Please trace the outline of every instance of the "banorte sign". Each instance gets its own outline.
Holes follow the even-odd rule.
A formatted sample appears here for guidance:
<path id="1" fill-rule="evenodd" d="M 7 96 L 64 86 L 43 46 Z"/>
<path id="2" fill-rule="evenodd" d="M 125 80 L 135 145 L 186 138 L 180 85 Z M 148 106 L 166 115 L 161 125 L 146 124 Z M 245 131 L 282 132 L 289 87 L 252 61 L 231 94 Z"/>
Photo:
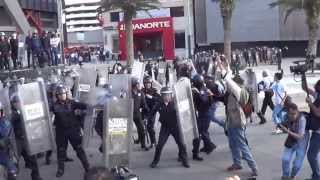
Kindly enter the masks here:
<path id="1" fill-rule="evenodd" d="M 156 22 L 149 22 L 133 24 L 133 30 L 137 30 L 150 29 L 167 28 L 171 28 L 171 24 L 170 21 L 160 21 Z M 124 31 L 125 30 L 125 26 L 126 25 L 122 24 L 120 26 L 120 31 Z"/>

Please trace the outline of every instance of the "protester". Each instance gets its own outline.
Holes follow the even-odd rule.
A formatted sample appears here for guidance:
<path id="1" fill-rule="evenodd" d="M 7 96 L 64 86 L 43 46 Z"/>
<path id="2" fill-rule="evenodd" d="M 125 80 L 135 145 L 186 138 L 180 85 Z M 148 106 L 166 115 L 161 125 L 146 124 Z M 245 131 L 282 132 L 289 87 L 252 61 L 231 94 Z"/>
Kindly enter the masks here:
<path id="1" fill-rule="evenodd" d="M 282 180 L 289 180 L 295 179 L 299 172 L 303 164 L 303 161 L 306 153 L 309 140 L 309 132 L 305 130 L 306 128 L 306 120 L 303 114 L 299 112 L 297 105 L 293 103 L 287 105 L 288 112 L 283 122 L 279 126 L 282 130 L 288 134 L 287 138 L 284 145 L 285 147 L 282 158 L 282 169 L 283 173 L 282 176 Z M 293 160 L 292 169 L 291 165 L 292 160 Z"/>

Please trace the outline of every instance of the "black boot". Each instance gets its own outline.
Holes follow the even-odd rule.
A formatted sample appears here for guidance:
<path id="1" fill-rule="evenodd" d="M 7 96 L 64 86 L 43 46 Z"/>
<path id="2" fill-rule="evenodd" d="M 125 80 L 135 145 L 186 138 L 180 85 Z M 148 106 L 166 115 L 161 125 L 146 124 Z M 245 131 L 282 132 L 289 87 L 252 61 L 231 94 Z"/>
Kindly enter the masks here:
<path id="1" fill-rule="evenodd" d="M 80 150 L 82 151 L 77 153 L 78 157 L 80 160 L 82 165 L 86 172 L 88 172 L 90 167 L 87 157 L 84 151 L 82 150 Z"/>
<path id="2" fill-rule="evenodd" d="M 65 160 L 65 162 L 73 162 L 74 160 L 72 158 L 66 157 Z"/>
<path id="3" fill-rule="evenodd" d="M 158 163 L 159 162 L 154 161 L 150 164 L 150 168 L 156 168 Z"/>
<path id="4" fill-rule="evenodd" d="M 186 168 L 190 168 L 190 166 L 188 162 L 189 161 L 185 159 L 185 160 L 182 161 L 182 165 Z"/>
<path id="5" fill-rule="evenodd" d="M 257 113 L 257 114 L 260 119 L 260 120 L 259 124 L 262 125 L 266 123 L 266 118 L 265 120 L 264 114 L 263 116 L 261 112 Z"/>
<path id="6" fill-rule="evenodd" d="M 34 170 L 31 172 L 31 179 L 34 180 L 42 180 L 42 178 L 40 176 L 38 171 Z"/>
<path id="7" fill-rule="evenodd" d="M 64 174 L 64 162 L 58 162 L 58 169 L 56 175 L 57 178 L 62 177 Z"/>
<path id="8" fill-rule="evenodd" d="M 203 158 L 198 155 L 200 154 L 193 154 L 193 160 L 198 161 L 203 161 Z"/>

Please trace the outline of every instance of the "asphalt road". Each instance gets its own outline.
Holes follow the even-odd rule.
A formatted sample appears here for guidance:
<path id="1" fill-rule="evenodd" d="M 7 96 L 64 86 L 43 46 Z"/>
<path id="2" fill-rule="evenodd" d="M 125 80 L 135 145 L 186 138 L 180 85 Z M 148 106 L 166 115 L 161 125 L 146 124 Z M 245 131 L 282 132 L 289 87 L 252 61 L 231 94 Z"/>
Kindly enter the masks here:
<path id="1" fill-rule="evenodd" d="M 216 124 L 212 123 L 210 128 L 211 138 L 218 147 L 211 155 L 201 154 L 206 159 L 202 162 L 196 162 L 191 159 L 192 137 L 186 138 L 189 140 L 188 147 L 188 152 L 191 168 L 187 169 L 182 167 L 177 161 L 178 152 L 175 144 L 173 138 L 169 138 L 168 142 L 164 149 L 158 168 L 154 169 L 148 168 L 153 158 L 154 150 L 146 152 L 140 151 L 138 146 L 134 146 L 131 158 L 131 167 L 135 173 L 139 175 L 142 180 L 223 180 L 227 177 L 235 174 L 239 175 L 242 179 L 246 179 L 250 175 L 250 170 L 244 161 L 243 164 L 244 169 L 238 172 L 232 173 L 227 172 L 226 169 L 232 163 L 232 159 L 227 140 L 222 128 L 218 127 Z M 257 162 L 259 169 L 259 180 L 280 180 L 282 172 L 281 165 L 281 158 L 284 147 L 284 142 L 287 135 L 271 135 L 274 126 L 271 120 L 271 111 L 267 110 L 267 124 L 260 126 L 257 121 L 247 126 L 247 135 L 252 152 L 254 157 Z M 293 95 L 293 100 L 299 105 L 301 109 L 307 109 L 305 102 L 305 95 L 301 90 L 300 82 L 295 82 L 292 75 L 288 71 L 288 67 L 290 63 L 285 63 L 285 76 L 284 81 L 289 88 L 289 93 Z M 83 177 L 83 170 L 80 163 L 70 145 L 68 154 L 75 160 L 74 162 L 66 163 L 66 168 L 65 175 L 59 180 L 81 180 Z M 88 154 L 91 165 L 102 165 L 102 156 L 98 151 L 100 140 L 95 136 L 90 143 L 90 147 L 86 150 Z M 54 153 L 52 165 L 46 166 L 43 158 L 38 160 L 40 167 L 41 175 L 44 180 L 56 180 L 55 175 L 57 166 L 56 157 Z M 310 177 L 311 171 L 306 158 L 303 167 L 298 177 L 299 180 Z M 21 161 L 21 172 L 17 180 L 30 180 L 30 170 L 24 169 L 24 163 Z M 272 72 L 276 72 L 276 66 L 264 66 L 255 69 L 259 79 L 262 69 L 268 69 Z M 316 80 L 320 77 L 319 75 L 308 75 L 309 84 L 314 84 Z M 220 106 L 219 113 L 219 117 L 224 118 L 223 106 Z M 159 127 L 159 123 L 155 126 Z"/>

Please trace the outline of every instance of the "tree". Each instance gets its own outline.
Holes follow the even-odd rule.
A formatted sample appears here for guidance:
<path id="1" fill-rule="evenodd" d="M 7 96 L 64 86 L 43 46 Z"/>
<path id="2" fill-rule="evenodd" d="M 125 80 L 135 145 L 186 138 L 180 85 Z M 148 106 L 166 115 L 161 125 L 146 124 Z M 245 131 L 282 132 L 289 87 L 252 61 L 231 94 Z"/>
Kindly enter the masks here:
<path id="1" fill-rule="evenodd" d="M 308 27 L 309 37 L 308 48 L 307 52 L 311 55 L 317 55 L 317 44 L 318 42 L 317 35 L 319 28 L 320 5 L 320 0 L 277 0 L 277 1 L 270 4 L 270 7 L 274 7 L 281 6 L 285 8 L 286 12 L 285 18 L 284 22 L 286 22 L 288 17 L 291 13 L 295 11 L 304 10 L 306 17 L 306 23 Z"/>
<path id="2" fill-rule="evenodd" d="M 125 27 L 126 37 L 126 42 L 127 60 L 127 64 L 131 67 L 133 63 L 134 59 L 134 55 L 133 30 L 132 20 L 136 15 L 137 11 L 146 11 L 152 9 L 156 9 L 160 6 L 158 5 L 160 4 L 158 0 L 102 0 L 100 4 L 102 6 L 98 9 L 99 13 L 100 13 L 112 10 L 119 10 L 123 11 L 124 15 L 123 19 Z"/>
<path id="3" fill-rule="evenodd" d="M 220 4 L 220 9 L 223 22 L 224 34 L 224 53 L 228 61 L 230 62 L 231 56 L 231 22 L 233 11 L 235 7 L 235 0 L 212 0 L 215 2 L 219 2 Z"/>

